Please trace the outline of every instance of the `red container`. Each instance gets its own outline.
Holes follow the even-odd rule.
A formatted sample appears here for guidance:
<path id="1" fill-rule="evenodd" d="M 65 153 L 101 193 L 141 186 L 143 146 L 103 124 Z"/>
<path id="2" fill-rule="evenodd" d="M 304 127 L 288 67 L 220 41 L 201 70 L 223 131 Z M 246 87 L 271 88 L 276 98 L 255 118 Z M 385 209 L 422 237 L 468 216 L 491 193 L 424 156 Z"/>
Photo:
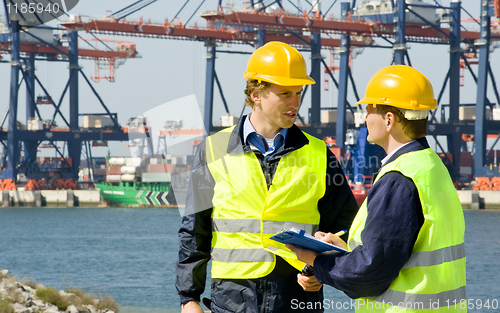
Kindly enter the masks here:
<path id="1" fill-rule="evenodd" d="M 152 173 L 163 173 L 167 172 L 168 173 L 172 173 L 174 169 L 175 164 L 148 164 L 147 171 L 147 172 Z"/>
<path id="2" fill-rule="evenodd" d="M 106 169 L 106 175 L 121 175 L 121 166 L 108 166 Z"/>
<path id="3" fill-rule="evenodd" d="M 335 146 L 336 147 L 329 147 L 330 151 L 338 158 L 340 159 L 341 157 L 341 150 L 340 148 Z"/>

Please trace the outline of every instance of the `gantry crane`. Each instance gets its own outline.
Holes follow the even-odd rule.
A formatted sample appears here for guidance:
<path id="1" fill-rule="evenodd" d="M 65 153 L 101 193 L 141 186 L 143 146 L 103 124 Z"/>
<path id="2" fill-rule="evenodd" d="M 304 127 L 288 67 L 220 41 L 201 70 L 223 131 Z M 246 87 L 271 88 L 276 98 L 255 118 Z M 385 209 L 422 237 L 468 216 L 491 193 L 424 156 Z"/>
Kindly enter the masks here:
<path id="1" fill-rule="evenodd" d="M 431 115 L 429 134 L 434 137 L 439 145 L 438 136 L 445 136 L 448 149 L 453 155 L 453 160 L 448 160 L 450 171 L 454 179 L 458 179 L 463 134 L 475 134 L 476 142 L 476 175 L 482 175 L 487 169 L 484 164 L 486 133 L 500 132 L 500 126 L 497 121 L 486 121 L 484 112 L 486 105 L 493 105 L 486 96 L 487 76 L 491 77 L 498 103 L 500 103 L 492 71 L 489 65 L 489 48 L 491 42 L 500 40 L 500 33 L 490 31 L 495 24 L 490 23 L 491 16 L 498 15 L 499 0 L 481 1 L 480 31 L 467 30 L 460 24 L 462 8 L 460 0 L 453 0 L 448 8 L 436 2 L 432 5 L 410 0 L 387 0 L 391 7 L 384 20 L 371 21 L 361 15 L 355 16 L 353 9 L 357 1 L 341 3 L 341 20 L 326 16 L 335 1 L 325 14 L 320 11 L 317 0 L 311 4 L 311 8 L 293 15 L 283 7 L 283 1 L 250 1 L 249 6 L 239 11 L 225 12 L 219 0 L 217 9 L 200 15 L 207 21 L 207 27 L 189 27 L 178 20 L 166 21 L 161 25 L 142 20 L 135 22 L 126 21 L 121 18 L 109 18 L 97 20 L 87 20 L 79 19 L 63 23 L 65 28 L 101 34 L 128 35 L 158 38 L 203 41 L 207 48 L 204 124 L 207 132 L 218 130 L 212 124 L 214 85 L 217 84 L 224 102 L 224 97 L 215 69 L 217 43 L 250 44 L 257 48 L 268 41 L 279 40 L 304 49 L 310 49 L 312 62 L 310 76 L 317 81 L 321 81 L 321 63 L 338 88 L 337 120 L 334 127 L 321 124 L 321 88 L 319 83 L 311 87 L 311 105 L 309 122 L 304 129 L 321 138 L 326 134 L 336 134 L 336 145 L 345 153 L 347 128 L 354 128 L 354 124 L 347 124 L 346 119 L 347 110 L 355 113 L 347 98 L 348 83 L 351 82 L 356 99 L 360 99 L 349 67 L 351 47 L 383 47 L 374 40 L 380 37 L 394 51 L 393 64 L 411 64 L 407 48 L 407 42 L 450 45 L 450 66 L 437 98 L 440 102 L 446 86 L 449 85 L 450 103 L 442 106 Z M 460 77 L 460 61 L 470 72 L 478 86 L 475 124 L 459 121 L 460 101 L 459 97 Z M 321 55 L 321 49 L 333 49 L 338 48 L 340 59 L 338 81 L 333 75 Z M 420 8 L 442 9 L 449 13 L 448 27 L 442 27 L 422 14 Z M 369 147 L 364 138 L 365 130 L 357 134 L 354 155 L 366 155 L 369 151 L 362 147 Z M 479 69 L 477 74 L 472 70 L 468 55 L 472 51 L 477 52 Z M 439 111 L 449 115 L 444 122 L 437 119 L 435 114 Z M 273 4 L 278 4 L 278 11 L 266 10 Z M 405 21 L 408 15 L 417 21 Z M 467 47 L 469 51 L 462 50 L 462 46 Z"/>
<path id="2" fill-rule="evenodd" d="M 139 57 L 133 42 L 119 42 L 115 48 L 111 48 L 111 42 L 104 43 L 108 49 L 102 50 L 90 45 L 90 48 L 80 48 L 78 44 L 79 38 L 77 32 L 67 32 L 63 29 L 46 26 L 33 27 L 30 21 L 19 16 L 11 20 L 6 13 L 6 25 L 9 31 L 0 35 L 0 50 L 1 54 L 10 53 L 11 76 L 10 97 L 8 113 L 2 121 L 0 136 L 7 158 L 0 174 L 0 178 L 10 178 L 16 180 L 18 171 L 22 171 L 33 177 L 39 172 L 35 163 L 37 158 L 37 149 L 42 142 L 49 142 L 61 158 L 64 170 L 60 173 L 62 178 L 77 178 L 79 169 L 82 148 L 82 144 L 90 145 L 91 142 L 104 142 L 110 140 L 128 140 L 128 133 L 118 124 L 117 113 L 111 113 L 100 97 L 79 65 L 79 58 L 90 59 L 100 62 L 111 62 Z M 103 113 L 92 113 L 91 116 L 99 115 L 102 119 L 107 118 L 110 122 L 110 128 L 89 128 L 83 129 L 79 122 L 80 113 L 78 84 L 80 75 L 87 82 L 104 109 Z M 69 78 L 63 91 L 57 102 L 45 87 L 35 73 L 35 65 L 36 61 L 64 61 L 69 63 Z M 17 120 L 19 88 L 24 81 L 26 88 L 26 126 L 20 127 Z M 40 103 L 54 106 L 54 114 L 45 121 L 37 107 Z M 69 90 L 69 119 L 61 113 L 62 103 Z M 68 152 L 67 156 L 57 148 L 56 141 L 67 142 Z M 55 116 L 61 117 L 67 127 L 55 127 Z M 43 95 L 35 98 L 35 88 L 37 84 L 43 91 Z M 21 161 L 20 155 L 21 149 L 24 153 L 24 157 Z M 58 31 L 58 37 L 54 37 L 54 30 Z M 8 120 L 8 127 L 3 127 L 6 120 Z M 22 80 L 18 81 L 21 73 Z"/>
<path id="3" fill-rule="evenodd" d="M 347 99 L 349 82 L 354 92 L 355 98 L 359 98 L 349 65 L 351 48 L 356 47 L 390 48 L 394 51 L 393 64 L 411 64 L 407 48 L 407 42 L 450 45 L 450 65 L 437 98 L 440 102 L 446 86 L 449 85 L 450 103 L 441 105 L 430 119 L 430 135 L 435 137 L 446 136 L 447 148 L 454 156 L 449 162 L 452 177 L 456 179 L 459 175 L 460 155 L 463 134 L 475 134 L 476 163 L 475 168 L 476 176 L 487 170 L 484 164 L 486 145 L 486 132 L 500 132 L 498 121 L 486 121 L 484 108 L 493 104 L 487 99 L 487 77 L 490 76 L 497 100 L 500 104 L 493 74 L 489 65 L 489 50 L 491 42 L 500 40 L 500 34 L 492 31 L 491 17 L 498 14 L 498 0 L 481 0 L 481 31 L 471 31 L 463 28 L 460 22 L 462 9 L 460 0 L 453 0 L 448 8 L 436 2 L 432 5 L 423 3 L 419 0 L 386 0 L 390 5 L 390 11 L 380 20 L 369 20 L 361 14 L 355 14 L 356 1 L 340 3 L 341 18 L 336 20 L 326 14 L 336 2 L 335 0 L 326 12 L 322 12 L 317 1 L 304 11 L 298 9 L 299 14 L 292 14 L 284 8 L 282 0 L 268 1 L 250 1 L 249 6 L 241 11 L 227 12 L 222 9 L 220 0 L 216 10 L 201 14 L 207 22 L 207 27 L 189 26 L 175 19 L 157 25 L 142 19 L 137 22 L 124 21 L 127 15 L 156 1 L 140 1 L 104 19 L 86 19 L 78 17 L 61 23 L 71 34 L 84 30 L 91 33 L 138 36 L 151 38 L 178 39 L 204 42 L 207 49 L 204 125 L 208 134 L 218 129 L 212 125 L 214 87 L 216 83 L 225 103 L 224 96 L 215 69 L 216 54 L 228 52 L 217 49 L 217 43 L 249 44 L 257 48 L 270 40 L 279 40 L 311 52 L 311 78 L 321 82 L 321 63 L 338 88 L 336 123 L 325 125 L 321 123 L 321 87 L 319 83 L 311 87 L 311 107 L 308 125 L 301 117 L 305 130 L 318 137 L 335 134 L 336 142 L 342 154 L 346 154 L 346 136 L 348 128 L 353 129 L 355 124 L 346 122 L 346 111 L 356 112 Z M 470 72 L 478 86 L 475 123 L 467 123 L 457 118 L 460 107 L 459 91 L 460 83 L 460 60 Z M 321 55 L 321 49 L 334 49 L 340 54 L 339 77 L 337 81 Z M 419 13 L 421 8 L 443 9 L 449 14 L 448 27 L 444 27 Z M 369 153 L 364 136 L 366 130 L 361 129 L 354 138 L 354 155 L 365 155 Z M 468 55 L 472 51 L 478 54 L 478 74 L 472 70 Z M 436 119 L 436 112 L 441 112 L 449 115 L 443 122 Z M 275 4 L 279 7 L 277 11 L 266 10 Z M 406 22 L 409 15 L 415 20 Z M 356 169 L 364 173 L 368 169 Z M 378 44 L 379 40 L 389 44 Z M 463 45 L 468 51 L 461 50 Z"/>

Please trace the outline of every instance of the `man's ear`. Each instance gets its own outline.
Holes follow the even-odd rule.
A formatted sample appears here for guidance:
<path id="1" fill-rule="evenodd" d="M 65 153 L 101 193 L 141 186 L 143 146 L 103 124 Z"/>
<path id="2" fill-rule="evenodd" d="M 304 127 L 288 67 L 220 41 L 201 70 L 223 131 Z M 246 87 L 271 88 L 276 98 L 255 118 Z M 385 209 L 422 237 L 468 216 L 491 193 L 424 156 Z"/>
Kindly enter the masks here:
<path id="1" fill-rule="evenodd" d="M 396 116 L 391 112 L 387 112 L 385 116 L 386 125 L 387 131 L 389 131 L 395 126 L 396 120 Z"/>
<path id="2" fill-rule="evenodd" d="M 260 91 L 256 90 L 258 89 L 253 89 L 250 95 L 252 100 L 253 100 L 255 104 L 260 104 L 261 100 L 261 95 Z"/>

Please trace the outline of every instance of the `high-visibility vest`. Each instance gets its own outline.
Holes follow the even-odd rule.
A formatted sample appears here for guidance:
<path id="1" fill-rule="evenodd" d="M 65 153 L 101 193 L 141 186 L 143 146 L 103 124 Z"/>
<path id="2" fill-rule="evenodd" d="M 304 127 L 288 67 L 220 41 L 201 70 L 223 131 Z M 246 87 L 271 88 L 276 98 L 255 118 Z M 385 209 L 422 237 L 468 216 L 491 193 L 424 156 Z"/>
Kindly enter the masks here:
<path id="1" fill-rule="evenodd" d="M 296 256 L 282 244 L 270 239 L 273 234 L 293 227 L 305 230 L 312 235 L 318 228 L 320 216 L 317 206 L 319 199 L 324 195 L 326 188 L 325 176 L 327 163 L 325 142 L 303 133 L 310 140 L 308 144 L 281 157 L 272 181 L 272 185 L 268 189 L 265 177 L 259 161 L 253 152 L 227 154 L 229 138 L 234 126 L 207 137 L 206 156 L 208 167 L 215 181 L 212 218 L 212 278 L 229 279 L 247 279 L 263 277 L 272 272 L 276 263 L 276 255 L 280 256 L 300 271 L 305 264 L 297 260 Z"/>
<path id="2" fill-rule="evenodd" d="M 467 303 L 460 300 L 466 299 L 466 261 L 464 245 L 464 233 L 465 229 L 463 211 L 456 191 L 446 168 L 435 152 L 429 148 L 404 154 L 393 161 L 383 166 L 373 185 L 387 172 L 396 171 L 409 178 L 414 182 L 417 188 L 425 220 L 420 230 L 412 251 L 411 257 L 400 271 L 398 277 L 392 282 L 387 290 L 379 296 L 357 299 L 356 312 L 467 312 Z M 361 233 L 365 225 L 367 214 L 367 199 L 365 199 L 350 229 L 348 244 L 350 251 L 362 244 Z"/>

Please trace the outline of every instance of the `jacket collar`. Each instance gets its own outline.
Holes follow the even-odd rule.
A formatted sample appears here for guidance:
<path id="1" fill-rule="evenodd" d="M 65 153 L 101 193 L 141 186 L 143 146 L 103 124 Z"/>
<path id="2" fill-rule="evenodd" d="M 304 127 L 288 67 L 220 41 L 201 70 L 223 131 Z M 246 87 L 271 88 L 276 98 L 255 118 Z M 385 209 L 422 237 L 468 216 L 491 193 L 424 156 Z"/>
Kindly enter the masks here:
<path id="1" fill-rule="evenodd" d="M 271 160 L 283 156 L 291 152 L 300 148 L 309 143 L 309 141 L 300 129 L 295 124 L 288 130 L 284 144 L 268 159 Z M 244 114 L 238 121 L 231 134 L 230 135 L 228 144 L 227 153 L 232 155 L 244 153 L 252 151 L 250 145 L 246 144 L 243 139 L 243 128 L 244 122 L 248 116 Z"/>
<path id="2" fill-rule="evenodd" d="M 407 153 L 426 149 L 430 147 L 425 136 L 421 138 L 417 139 L 410 143 L 402 147 L 393 155 L 389 158 L 385 164 L 387 164 L 395 160 L 400 156 Z"/>
<path id="3" fill-rule="evenodd" d="M 415 151 L 418 151 L 426 149 L 430 147 L 425 136 L 421 138 L 417 139 L 410 143 L 404 146 L 394 153 L 385 164 L 386 165 L 395 160 L 400 156 L 407 153 Z M 380 169 L 375 173 L 373 175 L 372 180 L 372 184 L 376 179 L 381 169 Z"/>

